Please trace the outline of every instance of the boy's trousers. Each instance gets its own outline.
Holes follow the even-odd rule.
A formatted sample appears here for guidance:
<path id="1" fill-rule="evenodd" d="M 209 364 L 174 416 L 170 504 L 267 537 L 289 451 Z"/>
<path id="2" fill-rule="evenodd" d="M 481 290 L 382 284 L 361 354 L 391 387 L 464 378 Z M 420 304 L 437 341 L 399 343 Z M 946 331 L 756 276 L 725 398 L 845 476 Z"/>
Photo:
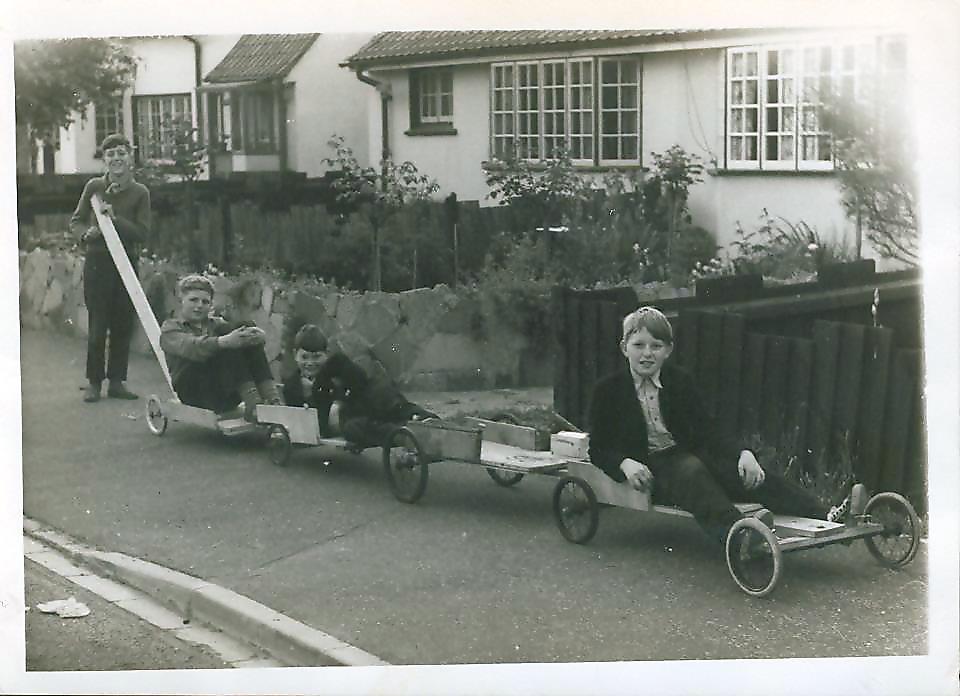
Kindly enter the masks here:
<path id="1" fill-rule="evenodd" d="M 86 370 L 86 377 L 90 382 L 101 383 L 105 377 L 111 380 L 122 381 L 127 379 L 130 344 L 135 324 L 135 313 L 133 305 L 110 255 L 97 253 L 87 255 L 84 262 L 83 279 L 84 300 L 88 314 L 88 332 Z M 137 270 L 137 261 L 131 258 L 135 273 Z M 109 334 L 109 351 L 107 355 L 107 342 Z"/>
<path id="2" fill-rule="evenodd" d="M 181 401 L 186 404 L 215 411 L 221 413 L 237 407 L 241 400 L 240 386 L 246 382 L 255 385 L 273 379 L 269 364 L 262 346 L 250 346 L 245 348 L 222 350 L 206 361 L 200 362 L 191 362 L 178 377 L 174 387 Z"/>
<path id="3" fill-rule="evenodd" d="M 739 476 L 737 462 L 722 463 L 707 462 L 680 448 L 675 447 L 663 452 L 650 453 L 646 464 L 653 474 L 653 499 L 658 504 L 672 504 L 692 513 L 700 525 L 709 532 L 724 533 L 741 515 L 732 502 L 748 502 L 759 503 L 773 512 L 779 514 L 825 519 L 828 510 L 808 491 L 776 474 L 766 473 L 762 484 L 750 491 L 745 488 Z"/>

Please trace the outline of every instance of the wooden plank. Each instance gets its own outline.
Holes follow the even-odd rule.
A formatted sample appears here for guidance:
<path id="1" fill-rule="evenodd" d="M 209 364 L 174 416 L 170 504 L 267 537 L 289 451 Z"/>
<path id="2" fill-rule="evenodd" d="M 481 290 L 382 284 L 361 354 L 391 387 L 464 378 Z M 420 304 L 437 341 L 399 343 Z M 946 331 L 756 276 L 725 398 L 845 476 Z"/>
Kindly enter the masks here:
<path id="1" fill-rule="evenodd" d="M 856 471 L 857 465 L 856 451 L 858 414 L 862 379 L 865 327 L 857 324 L 845 323 L 840 325 L 840 343 L 836 384 L 834 423 L 834 431 L 838 440 L 838 450 L 835 456 L 849 459 Z"/>
<path id="2" fill-rule="evenodd" d="M 581 423 L 587 423 L 588 410 L 593 388 L 597 381 L 598 372 L 597 368 L 599 347 L 599 307 L 596 301 L 582 300 L 580 305 L 581 311 L 580 322 L 580 333 L 581 367 L 579 373 L 580 403 Z"/>
<path id="3" fill-rule="evenodd" d="M 710 417 L 716 417 L 718 412 L 720 369 L 720 354 L 722 346 L 722 314 L 715 312 L 703 312 L 700 318 L 699 327 L 698 366 L 697 373 L 701 391 Z"/>
<path id="4" fill-rule="evenodd" d="M 863 377 L 860 406 L 858 416 L 858 474 L 861 482 L 871 491 L 878 491 L 881 472 L 881 445 L 884 429 L 884 421 L 890 366 L 890 357 L 893 332 L 885 328 L 871 328 L 866 331 L 865 338 Z"/>
<path id="5" fill-rule="evenodd" d="M 594 491 L 598 503 L 612 505 L 617 507 L 642 511 L 647 511 L 651 509 L 651 502 L 649 493 L 635 490 L 630 484 L 623 482 L 616 482 L 591 463 L 587 462 L 571 461 L 565 467 L 563 474 L 584 480 Z"/>
<path id="6" fill-rule="evenodd" d="M 789 349 L 789 340 L 779 336 L 767 337 L 762 393 L 760 431 L 766 445 L 780 448 L 781 441 L 785 441 L 786 404 Z"/>
<path id="7" fill-rule="evenodd" d="M 806 468 L 810 452 L 808 448 L 808 422 L 811 405 L 811 386 L 812 376 L 813 342 L 805 339 L 792 339 L 791 344 L 791 352 L 787 391 L 787 401 L 788 405 L 785 426 L 785 431 L 788 435 L 787 450 L 796 458 L 795 463 L 803 472 Z"/>
<path id="8" fill-rule="evenodd" d="M 891 374 L 889 381 L 889 392 L 884 421 L 881 466 L 878 489 L 898 492 L 902 490 L 904 481 L 904 470 L 913 404 L 916 391 L 915 379 L 911 374 L 911 362 L 915 360 L 913 351 L 895 350 L 892 357 Z"/>
<path id="9" fill-rule="evenodd" d="M 534 451 L 544 449 L 542 439 L 538 439 L 538 433 L 535 428 L 507 423 L 498 422 L 480 418 L 468 417 L 464 419 L 470 424 L 480 428 L 483 441 L 494 442 Z"/>
<path id="10" fill-rule="evenodd" d="M 278 424 L 285 427 L 293 444 L 317 445 L 320 440 L 320 433 L 317 409 L 291 406 L 259 404 L 257 408 L 257 419 L 262 423 Z"/>
<path id="11" fill-rule="evenodd" d="M 677 336 L 675 336 L 675 348 L 673 356 L 681 366 L 693 374 L 697 372 L 696 368 L 698 353 L 698 318 L 696 310 L 687 310 L 680 313 L 677 322 Z"/>
<path id="12" fill-rule="evenodd" d="M 191 406 L 178 401 L 168 401 L 163 404 L 162 410 L 166 416 L 171 420 L 177 421 L 214 429 L 217 428 L 217 415 L 212 411 Z"/>
<path id="13" fill-rule="evenodd" d="M 765 357 L 766 339 L 763 335 L 748 333 L 746 337 L 746 346 L 742 381 L 741 398 L 740 433 L 745 437 L 749 438 L 759 433 L 763 378 Z"/>
<path id="14" fill-rule="evenodd" d="M 774 514 L 774 525 L 778 535 L 787 535 L 811 538 L 820 538 L 837 534 L 845 529 L 845 525 L 822 520 Z"/>
<path id="15" fill-rule="evenodd" d="M 551 292 L 551 312 L 553 319 L 553 405 L 554 411 L 566 417 L 570 413 L 568 405 L 569 391 L 567 382 L 569 354 L 568 345 L 569 340 L 566 319 L 566 303 L 569 296 L 569 290 L 556 285 Z"/>
<path id="16" fill-rule="evenodd" d="M 580 370 L 581 358 L 579 344 L 581 334 L 580 317 L 580 300 L 571 292 L 567 297 L 565 303 L 565 318 L 567 350 L 567 361 L 566 384 L 567 396 L 565 405 L 567 410 L 560 414 L 581 428 L 585 426 L 585 422 L 582 411 L 584 406 L 581 402 L 581 377 Z"/>
<path id="17" fill-rule="evenodd" d="M 622 331 L 622 318 L 619 314 L 616 303 L 611 301 L 605 301 L 600 304 L 599 330 L 600 342 L 598 354 L 598 374 L 602 377 L 615 372 L 621 365 L 624 359 L 619 347 Z"/>
<path id="18" fill-rule="evenodd" d="M 547 451 L 533 451 L 496 442 L 483 440 L 481 444 L 481 449 L 479 461 L 482 465 L 504 470 L 525 473 L 545 473 L 557 471 L 565 467 L 570 459 L 556 456 Z"/>
<path id="19" fill-rule="evenodd" d="M 926 415 L 925 411 L 926 401 L 923 391 L 923 379 L 917 374 L 914 398 L 914 407 L 910 422 L 907 452 L 905 460 L 902 493 L 910 499 L 919 514 L 924 514 L 927 509 L 927 464 Z M 920 362 L 923 356 L 918 353 L 916 357 L 918 374 L 921 370 Z"/>
<path id="20" fill-rule="evenodd" d="M 731 434 L 739 432 L 739 419 L 741 376 L 745 323 L 742 315 L 724 313 L 721 344 L 720 377 L 719 387 L 721 396 L 718 401 L 719 415 L 718 421 L 722 431 Z"/>
<path id="21" fill-rule="evenodd" d="M 839 342 L 839 326 L 833 322 L 815 321 L 813 329 L 814 351 L 813 384 L 813 397 L 809 420 L 809 448 L 810 463 L 816 465 L 828 461 L 832 435 Z"/>
<path id="22" fill-rule="evenodd" d="M 418 440 L 423 454 L 428 460 L 455 460 L 476 463 L 480 463 L 481 449 L 481 436 L 480 429 L 473 426 L 464 427 L 437 420 L 431 420 L 424 422 L 411 422 L 406 425 Z"/>

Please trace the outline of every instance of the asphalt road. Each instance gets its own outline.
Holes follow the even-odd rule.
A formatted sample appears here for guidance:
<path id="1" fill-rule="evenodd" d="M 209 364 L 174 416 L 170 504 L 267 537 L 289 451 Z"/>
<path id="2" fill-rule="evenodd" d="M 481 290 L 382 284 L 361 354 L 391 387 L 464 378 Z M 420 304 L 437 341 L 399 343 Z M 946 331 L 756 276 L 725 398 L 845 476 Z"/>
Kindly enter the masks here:
<path id="1" fill-rule="evenodd" d="M 185 642 L 41 566 L 25 560 L 25 597 L 29 609 L 26 613 L 26 667 L 27 671 L 169 669 L 205 668 L 214 669 L 229 666 L 205 648 Z M 72 597 L 83 603 L 91 610 L 89 615 L 79 618 L 61 618 L 54 614 L 44 614 L 37 609 L 37 604 Z"/>
<path id="2" fill-rule="evenodd" d="M 689 520 L 605 509 L 596 538 L 586 547 L 565 542 L 554 526 L 550 506 L 553 478 L 529 477 L 510 490 L 495 486 L 479 467 L 452 463 L 433 464 L 426 496 L 414 506 L 393 499 L 377 458 L 339 457 L 325 467 L 329 454 L 315 448 L 298 451 L 288 469 L 273 467 L 256 439 L 232 439 L 174 422 L 162 439 L 149 434 L 142 416 L 143 401 L 82 404 L 83 343 L 59 336 L 27 331 L 21 334 L 24 420 L 24 508 L 27 515 L 105 549 L 121 551 L 217 582 L 391 662 L 400 664 L 908 655 L 926 653 L 926 546 L 911 566 L 896 572 L 879 567 L 861 543 L 787 555 L 784 576 L 772 597 L 759 600 L 744 595 L 730 579 L 722 556 Z M 163 391 L 159 367 L 144 357 L 132 360 L 130 386 L 144 394 Z"/>

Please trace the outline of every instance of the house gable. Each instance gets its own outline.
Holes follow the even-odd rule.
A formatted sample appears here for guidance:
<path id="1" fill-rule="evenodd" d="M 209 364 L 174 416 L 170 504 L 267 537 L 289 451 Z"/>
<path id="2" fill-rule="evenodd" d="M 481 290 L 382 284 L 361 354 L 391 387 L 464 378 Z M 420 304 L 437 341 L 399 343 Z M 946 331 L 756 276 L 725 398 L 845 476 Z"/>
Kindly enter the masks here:
<path id="1" fill-rule="evenodd" d="M 221 61 L 206 77 L 204 81 L 213 84 L 220 84 L 266 80 L 286 76 L 305 53 L 313 44 L 320 34 L 258 34 L 242 36 Z"/>

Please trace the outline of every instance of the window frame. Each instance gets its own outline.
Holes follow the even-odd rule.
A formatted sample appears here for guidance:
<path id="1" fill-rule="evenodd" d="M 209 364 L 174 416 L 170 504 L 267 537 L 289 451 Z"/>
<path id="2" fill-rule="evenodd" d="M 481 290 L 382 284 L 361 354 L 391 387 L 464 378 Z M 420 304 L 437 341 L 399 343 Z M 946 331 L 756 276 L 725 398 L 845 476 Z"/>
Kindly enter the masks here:
<path id="1" fill-rule="evenodd" d="M 595 62 L 595 111 L 594 122 L 596 141 L 594 149 L 596 161 L 601 167 L 615 167 L 627 164 L 641 164 L 642 154 L 642 57 L 638 54 L 632 56 L 628 55 L 616 56 L 600 56 Z M 603 78 L 603 64 L 608 63 L 621 63 L 632 59 L 636 64 L 636 97 L 635 101 L 636 121 L 636 159 L 603 157 L 604 137 L 616 137 L 619 142 L 625 137 L 621 129 L 622 114 L 626 111 L 620 101 L 621 88 L 630 84 L 620 81 L 616 82 L 618 98 L 616 107 L 611 109 L 603 107 L 603 92 L 605 85 Z M 604 113 L 615 112 L 618 116 L 617 134 L 613 136 L 605 135 L 603 120 Z M 618 141 L 618 154 L 622 154 L 620 145 Z M 618 80 L 620 70 L 618 67 Z"/>
<path id="2" fill-rule="evenodd" d="M 408 72 L 409 102 L 409 129 L 404 134 L 411 135 L 452 135 L 457 133 L 454 127 L 455 104 L 455 71 L 452 66 L 440 66 L 442 67 L 414 68 Z M 424 116 L 424 96 L 431 100 L 435 115 Z M 444 97 L 448 98 L 449 112 L 444 112 Z M 449 92 L 444 89 L 444 80 L 449 80 Z M 424 93 L 424 85 L 431 87 Z"/>
<path id="3" fill-rule="evenodd" d="M 96 158 L 103 158 L 99 148 L 101 144 L 107 135 L 114 133 L 124 134 L 125 120 L 123 95 L 117 95 L 109 99 L 100 100 L 94 104 L 94 130 Z"/>
<path id="4" fill-rule="evenodd" d="M 566 56 L 495 62 L 490 64 L 489 123 L 490 138 L 488 144 L 491 158 L 503 160 L 504 142 L 512 143 L 511 151 L 524 161 L 536 162 L 551 158 L 552 153 L 547 152 L 547 141 L 555 136 L 546 132 L 547 115 L 559 113 L 557 109 L 546 109 L 546 91 L 552 89 L 557 94 L 557 84 L 545 84 L 545 65 L 548 69 L 563 63 L 562 77 L 563 123 L 565 149 L 570 153 L 571 141 L 574 137 L 589 145 L 590 157 L 571 157 L 571 162 L 577 166 L 612 167 L 642 166 L 642 132 L 643 56 L 640 52 L 607 56 Z M 633 61 L 636 66 L 636 157 L 631 159 L 602 157 L 602 68 L 603 63 Z M 536 65 L 537 88 L 538 157 L 529 157 L 517 144 L 521 135 L 521 114 L 532 113 L 529 109 L 521 110 L 520 90 L 527 88 L 520 84 L 521 67 Z M 512 93 L 512 110 L 498 108 L 498 94 Z M 498 131 L 498 116 L 503 121 L 508 116 L 512 116 L 512 133 Z M 498 72 L 511 70 L 512 82 L 510 86 L 498 83 Z M 581 128 L 574 134 L 574 115 L 589 120 L 589 129 Z M 576 85 L 572 84 L 573 65 L 580 65 L 580 80 Z M 580 90 L 579 101 L 571 98 L 575 90 Z M 618 121 L 617 137 L 623 137 Z M 585 107 L 582 98 L 587 95 L 589 102 Z M 577 108 L 572 107 L 575 100 L 581 105 Z M 618 102 L 617 112 L 622 111 Z"/>
<path id="5" fill-rule="evenodd" d="M 163 100 L 171 100 L 171 105 L 175 105 L 177 100 L 186 108 L 179 113 L 179 117 L 185 117 L 193 125 L 193 105 L 191 92 L 176 93 L 141 95 L 133 95 L 132 100 L 133 128 L 136 162 L 153 159 L 168 159 L 168 155 L 164 151 L 164 128 L 163 119 L 164 113 L 162 105 Z M 156 131 L 159 135 L 159 139 L 148 138 L 144 141 L 141 125 L 144 104 L 152 105 L 154 101 L 160 104 L 160 113 L 155 115 L 152 108 L 147 109 L 147 127 L 156 126 Z M 178 117 L 177 110 L 173 108 L 170 115 L 174 118 Z M 157 155 L 153 155 L 155 142 L 160 150 Z M 148 128 L 151 135 L 154 129 Z"/>
<path id="6" fill-rule="evenodd" d="M 835 170 L 835 159 L 832 153 L 832 136 L 820 127 L 818 110 L 814 116 L 812 125 L 808 125 L 807 114 L 809 109 L 819 110 L 822 99 L 808 100 L 809 89 L 820 90 L 825 75 L 831 90 L 848 78 L 857 96 L 862 95 L 863 83 L 877 73 L 879 62 L 878 51 L 882 37 L 825 37 L 820 39 L 768 44 L 755 44 L 725 48 L 724 73 L 724 169 L 730 171 L 775 172 L 831 172 Z M 757 159 L 734 159 L 733 138 L 753 136 L 752 132 L 745 129 L 747 122 L 745 110 L 741 130 L 734 130 L 734 109 L 748 109 L 746 82 L 743 88 L 743 101 L 734 102 L 735 81 L 750 78 L 745 64 L 743 77 L 734 73 L 735 56 L 752 54 L 757 56 L 757 125 Z M 793 151 L 791 159 L 767 160 L 769 137 L 788 134 L 792 137 Z M 768 88 L 770 79 L 789 80 L 793 83 L 793 99 L 789 103 L 782 100 L 783 92 L 778 88 L 778 102 L 770 102 Z M 820 147 L 819 139 L 828 138 L 832 156 L 828 159 L 806 158 L 805 142 L 807 138 L 817 138 L 817 154 Z M 778 108 L 779 120 L 786 107 L 793 110 L 793 125 L 790 131 L 782 130 L 782 119 L 778 121 L 778 129 L 774 134 L 768 127 L 772 108 Z M 784 72 L 781 67 L 783 51 L 791 51 L 793 56 L 792 71 Z M 844 69 L 844 51 L 850 48 L 855 52 L 853 69 Z M 771 74 L 769 55 L 779 51 L 778 72 Z M 815 71 L 807 68 L 807 51 L 817 51 Z M 829 54 L 829 70 L 823 70 L 820 61 L 825 49 Z"/>

